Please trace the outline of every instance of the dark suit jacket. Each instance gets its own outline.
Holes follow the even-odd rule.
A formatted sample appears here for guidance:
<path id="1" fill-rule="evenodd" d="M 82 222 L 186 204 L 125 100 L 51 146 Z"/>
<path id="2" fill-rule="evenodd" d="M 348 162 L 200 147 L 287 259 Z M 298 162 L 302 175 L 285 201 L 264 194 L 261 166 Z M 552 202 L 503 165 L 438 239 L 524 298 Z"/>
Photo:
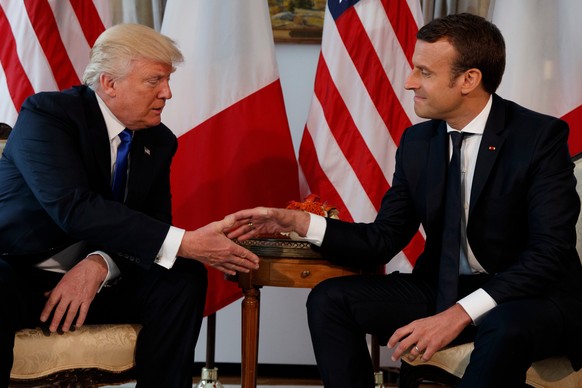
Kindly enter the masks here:
<path id="1" fill-rule="evenodd" d="M 111 254 L 114 260 L 126 259 L 145 268 L 151 266 L 165 238 L 171 222 L 170 164 L 177 147 L 177 139 L 164 124 L 135 132 L 130 157 L 130 168 L 126 205 L 113 201 L 110 186 L 111 177 L 110 146 L 106 126 L 93 91 L 83 85 L 63 92 L 39 93 L 26 100 L 9 139 L 0 166 L 0 253 L 14 256 L 32 253 L 40 258 L 49 257 L 51 253 L 77 241 L 85 241 Z"/>
<path id="2" fill-rule="evenodd" d="M 492 277 L 482 288 L 499 304 L 516 299 L 544 295 L 553 299 L 563 312 L 571 326 L 572 342 L 571 357 L 579 368 L 582 360 L 582 321 L 578 317 L 582 308 L 582 268 L 576 249 L 575 225 L 581 208 L 572 164 L 567 147 L 568 125 L 561 120 L 530 111 L 495 95 L 480 147 L 472 187 L 467 229 L 469 242 L 478 261 Z M 375 222 L 368 224 L 350 224 L 328 220 L 328 226 L 321 249 L 325 255 L 358 264 L 370 262 L 374 264 L 385 263 L 403 248 L 422 224 L 426 233 L 425 249 L 416 262 L 413 273 L 435 282 L 438 275 L 446 169 L 449 157 L 446 125 L 444 121 L 432 120 L 410 127 L 403 135 L 396 157 L 396 166 L 391 189 L 386 193 Z"/>

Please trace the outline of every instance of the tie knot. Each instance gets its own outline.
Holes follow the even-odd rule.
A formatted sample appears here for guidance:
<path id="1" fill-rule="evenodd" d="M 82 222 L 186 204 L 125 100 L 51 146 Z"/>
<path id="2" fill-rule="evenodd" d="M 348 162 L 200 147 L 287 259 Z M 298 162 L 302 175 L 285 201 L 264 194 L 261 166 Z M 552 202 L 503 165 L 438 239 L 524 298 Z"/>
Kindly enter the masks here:
<path id="1" fill-rule="evenodd" d="M 450 134 L 452 142 L 454 148 L 460 148 L 465 134 L 464 132 L 455 131 L 451 131 Z"/>
<path id="2" fill-rule="evenodd" d="M 130 130 L 126 129 L 125 129 L 118 135 L 121 141 L 121 143 L 130 143 L 132 138 L 132 133 Z"/>

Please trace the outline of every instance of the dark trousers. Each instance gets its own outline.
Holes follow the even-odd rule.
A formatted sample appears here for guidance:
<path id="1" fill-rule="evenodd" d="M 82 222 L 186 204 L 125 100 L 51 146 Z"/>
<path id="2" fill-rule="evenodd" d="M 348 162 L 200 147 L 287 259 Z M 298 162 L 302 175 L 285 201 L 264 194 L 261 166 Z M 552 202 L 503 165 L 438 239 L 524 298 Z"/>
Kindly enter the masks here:
<path id="1" fill-rule="evenodd" d="M 91 305 L 85 324 L 112 323 L 137 323 L 143 325 L 136 344 L 137 387 L 192 387 L 192 365 L 194 358 L 194 350 L 202 321 L 207 285 L 207 270 L 201 263 L 190 260 L 178 259 L 173 268 L 169 270 L 155 264 L 148 270 L 136 267 L 129 270 L 124 269 L 121 281 L 112 287 L 102 289 Z M 45 325 L 39 319 L 46 298 L 42 295 L 57 284 L 62 275 L 40 270 L 30 266 L 16 267 L 0 260 L 0 377 L 0 387 L 8 386 L 13 357 L 14 334 L 19 328 Z"/>
<path id="2" fill-rule="evenodd" d="M 435 310 L 435 287 L 412 274 L 392 274 L 388 275 L 354 276 L 329 279 L 316 286 L 310 294 L 307 303 L 308 322 L 317 363 L 325 388 L 359 387 L 374 388 L 373 367 L 365 337 L 366 333 L 378 335 L 380 345 L 384 345 L 395 330 L 417 319 L 433 315 Z M 546 299 L 537 299 L 505 303 L 492 310 L 477 327 L 469 326 L 454 343 L 461 343 L 475 340 L 475 350 L 472 355 L 470 364 L 461 383 L 461 387 L 518 387 L 524 385 L 526 371 L 533 361 L 564 353 L 564 324 L 561 313 Z M 461 293 L 465 295 L 478 288 L 486 278 L 469 276 L 461 279 Z"/>

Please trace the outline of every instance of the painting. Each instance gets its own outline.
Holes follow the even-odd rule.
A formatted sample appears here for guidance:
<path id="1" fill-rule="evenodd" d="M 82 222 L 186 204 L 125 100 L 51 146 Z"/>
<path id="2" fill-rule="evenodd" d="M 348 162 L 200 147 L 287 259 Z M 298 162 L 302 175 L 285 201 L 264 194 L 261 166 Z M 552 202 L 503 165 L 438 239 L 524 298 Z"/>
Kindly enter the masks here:
<path id="1" fill-rule="evenodd" d="M 326 4 L 326 0 L 268 0 L 273 34 L 275 42 L 280 43 L 320 43 L 322 35 L 324 17 Z"/>

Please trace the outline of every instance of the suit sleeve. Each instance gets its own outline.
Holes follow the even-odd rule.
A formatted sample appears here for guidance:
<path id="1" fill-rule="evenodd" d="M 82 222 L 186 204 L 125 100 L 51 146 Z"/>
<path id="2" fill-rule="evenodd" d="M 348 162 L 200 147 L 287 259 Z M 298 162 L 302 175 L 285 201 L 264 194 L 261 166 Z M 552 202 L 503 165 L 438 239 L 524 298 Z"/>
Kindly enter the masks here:
<path id="1" fill-rule="evenodd" d="M 409 152 L 405 134 L 396 153 L 396 167 L 391 188 L 384 195 L 380 209 L 373 223 L 349 223 L 331 219 L 327 219 L 327 227 L 323 242 L 321 247 L 323 254 L 341 262 L 365 268 L 373 268 L 379 265 L 385 264 L 390 260 L 408 244 L 420 226 L 420 219 L 414 205 L 406 175 L 402 163 L 406 153 Z"/>
<path id="2" fill-rule="evenodd" d="M 63 100 L 35 96 L 26 102 L 19 116 L 18 123 L 13 139 L 11 158 L 33 195 L 48 217 L 62 232 L 76 240 L 86 241 L 104 250 L 116 252 L 121 256 L 139 265 L 147 267 L 151 265 L 169 229 L 169 224 L 106 198 L 94 188 L 99 186 L 93 180 L 107 181 L 101 177 L 95 177 L 93 166 L 88 161 L 96 156 L 87 154 L 92 148 L 83 148 L 83 142 L 87 143 L 86 134 L 80 132 L 87 127 L 82 123 L 83 117 L 81 110 L 71 113 L 74 109 Z M 39 227 L 54 235 L 57 241 L 60 237 L 53 227 L 49 227 L 47 219 L 39 219 Z"/>

